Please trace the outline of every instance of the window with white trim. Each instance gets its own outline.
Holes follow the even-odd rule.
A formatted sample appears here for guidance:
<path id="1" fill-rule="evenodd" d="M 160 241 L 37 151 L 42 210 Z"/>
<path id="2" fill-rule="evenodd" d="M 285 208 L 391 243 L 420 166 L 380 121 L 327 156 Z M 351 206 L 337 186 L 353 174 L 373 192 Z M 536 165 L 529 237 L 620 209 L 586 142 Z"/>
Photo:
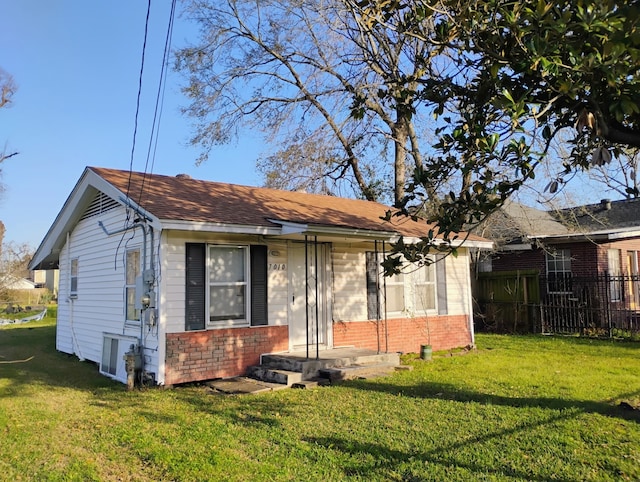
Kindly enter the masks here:
<path id="1" fill-rule="evenodd" d="M 405 273 L 400 273 L 387 278 L 386 283 L 386 304 L 387 312 L 402 312 L 406 310 L 405 299 Z"/>
<path id="2" fill-rule="evenodd" d="M 414 307 L 416 311 L 427 311 L 436 309 L 436 268 L 434 263 L 417 269 L 414 273 Z"/>
<path id="3" fill-rule="evenodd" d="M 126 322 L 139 323 L 142 311 L 136 307 L 137 296 L 141 296 L 141 293 L 137 293 L 136 284 L 141 272 L 140 257 L 140 249 L 131 249 L 126 252 L 125 267 L 125 283 L 126 317 Z"/>
<path id="4" fill-rule="evenodd" d="M 444 272 L 438 274 L 437 265 L 442 263 L 435 263 L 435 258 L 431 264 L 420 267 L 406 265 L 403 272 L 383 279 L 380 264 L 382 256 L 379 252 L 377 264 L 374 252 L 366 252 L 367 303 L 367 319 L 374 319 L 384 313 L 385 301 L 387 314 L 413 313 L 418 314 L 435 311 L 442 305 L 442 314 L 446 314 L 446 299 L 438 301 L 438 283 L 442 284 L 443 293 L 445 293 L 444 287 L 446 282 Z M 382 293 L 383 287 L 386 294 L 386 299 L 381 296 L 381 307 L 378 311 L 376 291 L 379 287 Z M 376 283 L 376 273 L 380 278 Z"/>
<path id="5" fill-rule="evenodd" d="M 76 298 L 78 293 L 78 282 L 79 266 L 79 262 L 78 258 L 72 258 L 70 261 L 70 286 L 69 293 L 71 298 Z"/>
<path id="6" fill-rule="evenodd" d="M 208 324 L 214 326 L 248 325 L 247 315 L 249 298 L 247 291 L 249 275 L 248 271 L 249 265 L 249 249 L 245 246 L 233 246 L 209 245 L 207 265 L 208 277 Z"/>
<path id="7" fill-rule="evenodd" d="M 622 299 L 621 256 L 621 251 L 618 249 L 608 249 L 607 253 L 608 265 L 608 273 L 611 278 L 609 284 L 611 301 L 619 301 Z"/>
<path id="8" fill-rule="evenodd" d="M 546 253 L 547 283 L 548 292 L 553 293 L 570 293 L 572 288 L 571 258 L 570 249 L 558 249 L 554 251 Z"/>

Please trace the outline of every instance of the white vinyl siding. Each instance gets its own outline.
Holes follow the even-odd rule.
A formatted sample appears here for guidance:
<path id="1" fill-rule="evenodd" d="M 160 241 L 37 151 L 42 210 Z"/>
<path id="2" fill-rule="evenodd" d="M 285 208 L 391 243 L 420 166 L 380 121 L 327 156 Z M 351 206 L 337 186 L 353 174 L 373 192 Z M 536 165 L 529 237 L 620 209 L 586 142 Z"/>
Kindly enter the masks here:
<path id="1" fill-rule="evenodd" d="M 195 242 L 209 244 L 249 245 L 253 242 L 259 243 L 259 237 L 207 235 L 203 233 L 189 233 L 178 231 L 164 231 L 162 240 L 161 261 L 162 276 L 160 289 L 163 294 L 162 304 L 159 311 L 161 325 L 165 328 L 167 333 L 179 333 L 185 331 L 186 244 Z M 267 293 L 268 325 L 287 325 L 287 245 L 282 242 L 269 243 L 267 247 L 268 288 Z"/>
<path id="2" fill-rule="evenodd" d="M 60 283 L 56 345 L 59 351 L 76 355 L 81 358 L 100 363 L 102 359 L 103 333 L 118 333 L 122 335 L 137 338 L 141 337 L 140 326 L 130 328 L 125 322 L 126 315 L 124 297 L 126 252 L 129 245 L 142 246 L 142 235 L 140 229 L 128 231 L 124 243 L 121 235 L 107 236 L 97 222 L 102 220 L 107 230 L 114 231 L 122 228 L 126 221 L 124 208 L 118 207 L 97 216 L 92 216 L 80 221 L 69 235 L 68 241 L 62 249 L 60 256 Z M 157 341 L 155 330 L 151 331 L 145 330 L 145 368 L 151 372 L 156 372 L 158 364 Z M 73 257 L 79 260 L 79 278 L 77 296 L 74 300 L 70 295 L 70 261 Z"/>
<path id="3" fill-rule="evenodd" d="M 334 244 L 332 250 L 333 282 L 333 321 L 358 321 L 367 319 L 367 289 L 365 272 L 366 264 L 365 251 L 360 248 L 354 248 L 349 246 Z"/>
<path id="4" fill-rule="evenodd" d="M 457 257 L 447 256 L 437 263 L 445 262 L 446 280 L 446 293 L 444 294 L 447 304 L 447 313 L 450 315 L 471 314 L 470 269 L 470 264 L 469 251 L 463 248 L 459 248 Z"/>

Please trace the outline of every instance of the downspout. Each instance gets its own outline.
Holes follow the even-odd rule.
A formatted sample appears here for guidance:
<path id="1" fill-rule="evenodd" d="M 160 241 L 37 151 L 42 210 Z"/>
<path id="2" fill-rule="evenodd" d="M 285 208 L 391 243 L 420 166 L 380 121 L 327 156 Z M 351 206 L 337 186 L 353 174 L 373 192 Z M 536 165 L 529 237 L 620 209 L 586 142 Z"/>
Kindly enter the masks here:
<path id="1" fill-rule="evenodd" d="M 315 263 L 315 298 L 316 332 L 316 360 L 320 359 L 319 358 L 319 306 L 320 298 L 318 290 L 319 271 L 318 270 L 318 247 L 317 236 L 314 236 Z"/>
<path id="2" fill-rule="evenodd" d="M 471 288 L 471 272 L 469 268 L 468 273 L 469 278 L 467 284 L 469 288 L 468 292 L 468 296 L 469 316 L 469 326 L 471 338 L 471 346 L 475 348 L 475 338 L 474 325 L 473 302 L 473 296 Z M 445 262 L 444 258 L 441 262 Z M 469 265 L 469 263 L 466 264 Z"/>
<path id="3" fill-rule="evenodd" d="M 377 352 L 380 353 L 381 344 L 380 341 L 380 324 L 381 320 L 380 311 L 380 287 L 379 276 L 380 278 L 379 263 L 378 241 L 377 238 L 374 242 L 374 253 L 375 265 L 376 287 L 376 328 L 377 348 Z"/>
<path id="4" fill-rule="evenodd" d="M 388 344 L 388 319 L 387 314 L 386 291 L 386 275 L 384 278 L 384 289 L 385 307 L 384 320 L 385 320 L 384 324 L 385 328 L 385 353 L 388 353 L 389 349 Z M 386 245 L 384 240 L 382 243 L 383 252 L 383 256 L 386 256 Z"/>
<path id="5" fill-rule="evenodd" d="M 305 235 L 305 296 L 305 315 L 306 339 L 306 358 L 309 359 L 309 311 L 308 280 L 308 237 L 309 236 Z"/>
<path id="6" fill-rule="evenodd" d="M 68 303 L 70 303 L 69 321 L 71 334 L 72 334 L 72 342 L 74 345 L 74 354 L 77 348 L 77 354 L 80 361 L 84 361 L 84 357 L 82 356 L 81 351 L 75 332 L 73 324 L 74 312 L 74 301 L 69 292 L 67 299 Z M 70 239 L 70 234 L 68 231 L 66 235 L 67 257 L 67 272 L 69 277 L 69 281 L 68 285 L 70 288 L 71 264 Z"/>

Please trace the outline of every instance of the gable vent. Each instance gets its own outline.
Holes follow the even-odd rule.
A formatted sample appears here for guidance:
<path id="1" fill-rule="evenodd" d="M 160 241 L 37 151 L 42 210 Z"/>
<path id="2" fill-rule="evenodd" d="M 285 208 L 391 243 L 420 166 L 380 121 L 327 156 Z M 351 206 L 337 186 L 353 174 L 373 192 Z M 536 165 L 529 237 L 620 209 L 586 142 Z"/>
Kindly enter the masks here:
<path id="1" fill-rule="evenodd" d="M 98 192 L 96 196 L 84 213 L 80 220 L 83 220 L 91 217 L 96 216 L 111 210 L 119 206 L 119 203 L 108 196 L 101 192 Z"/>

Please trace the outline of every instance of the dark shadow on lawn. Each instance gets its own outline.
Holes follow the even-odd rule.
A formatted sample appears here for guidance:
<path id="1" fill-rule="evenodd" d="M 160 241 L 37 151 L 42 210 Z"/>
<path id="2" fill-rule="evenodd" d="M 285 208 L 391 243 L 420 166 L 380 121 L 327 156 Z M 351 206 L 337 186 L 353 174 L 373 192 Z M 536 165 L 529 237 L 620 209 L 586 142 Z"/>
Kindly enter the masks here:
<path id="1" fill-rule="evenodd" d="M 89 392 L 94 396 L 89 403 L 102 409 L 118 411 L 128 406 L 149 420 L 161 423 L 166 423 L 174 420 L 171 415 L 159 414 L 144 408 L 150 397 L 145 396 L 146 391 L 163 391 L 162 387 L 150 387 L 127 392 L 125 385 L 100 374 L 97 364 L 80 360 L 75 356 L 58 352 L 55 347 L 55 324 L 31 327 L 24 325 L 0 330 L 0 360 L 11 363 L 0 363 L 0 378 L 10 381 L 0 391 L 0 397 L 18 396 L 38 384 L 50 387 L 72 388 Z M 281 417 L 287 416 L 291 410 L 296 409 L 294 405 L 283 406 L 283 402 L 270 398 L 251 396 L 231 396 L 209 393 L 204 385 L 193 384 L 174 389 L 171 395 L 177 401 L 190 405 L 195 412 L 221 416 L 238 425 L 263 425 L 269 427 L 279 426 Z"/>
<path id="2" fill-rule="evenodd" d="M 486 443 L 523 431 L 535 428 L 575 416 L 575 413 L 563 413 L 532 423 L 522 424 L 516 427 L 487 434 L 439 446 L 428 451 L 400 450 L 392 449 L 379 443 L 355 441 L 336 437 L 321 437 L 305 439 L 310 443 L 318 445 L 328 450 L 338 451 L 351 456 L 356 460 L 363 460 L 362 455 L 373 455 L 376 461 L 368 465 L 361 464 L 356 467 L 345 467 L 345 476 L 359 476 L 365 480 L 371 478 L 379 479 L 381 469 L 397 474 L 399 473 L 398 466 L 411 460 L 417 460 L 426 465 L 430 464 L 463 469 L 473 473 L 478 474 L 478 478 L 493 475 L 531 481 L 549 481 L 549 476 L 537 476 L 509 467 L 489 467 L 468 461 L 468 455 L 461 451 L 464 447 L 476 445 L 481 446 Z M 423 475 L 412 470 L 410 474 L 406 472 L 402 474 L 402 480 L 412 481 L 425 480 Z M 553 480 L 561 482 L 577 482 L 582 479 L 575 479 L 554 477 Z"/>
<path id="3" fill-rule="evenodd" d="M 367 391 L 375 391 L 404 396 L 463 402 L 473 402 L 488 405 L 507 406 L 517 408 L 541 408 L 553 410 L 578 410 L 585 413 L 595 413 L 607 416 L 620 418 L 631 421 L 640 422 L 640 410 L 604 402 L 542 397 L 511 397 L 477 392 L 460 388 L 450 384 L 427 382 L 409 386 L 403 386 L 378 380 L 374 381 L 356 380 L 342 383 L 345 385 Z M 634 398 L 640 396 L 640 390 L 619 395 L 618 400 Z"/>
<path id="4" fill-rule="evenodd" d="M 9 385 L 0 391 L 0 396 L 9 396 L 17 394 L 22 390 L 36 383 L 48 385 L 54 387 L 69 387 L 87 390 L 106 389 L 121 392 L 125 387 L 121 384 L 99 374 L 97 365 L 91 362 L 80 361 L 77 357 L 59 352 L 55 347 L 55 324 L 40 326 L 31 326 L 24 324 L 19 326 L 1 329 L 0 334 L 0 366 L 0 378 L 9 379 Z"/>

